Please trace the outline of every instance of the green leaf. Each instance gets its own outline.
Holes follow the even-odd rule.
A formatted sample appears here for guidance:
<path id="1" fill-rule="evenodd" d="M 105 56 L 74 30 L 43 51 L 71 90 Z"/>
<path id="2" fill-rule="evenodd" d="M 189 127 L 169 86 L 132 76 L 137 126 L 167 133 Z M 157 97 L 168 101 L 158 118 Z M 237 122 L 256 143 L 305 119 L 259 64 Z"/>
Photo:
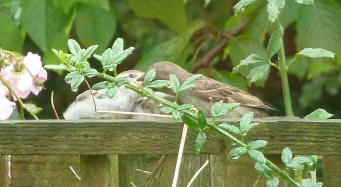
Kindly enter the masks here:
<path id="1" fill-rule="evenodd" d="M 224 123 L 220 124 L 217 126 L 228 132 L 236 134 L 238 134 L 239 136 L 240 132 L 239 128 L 233 125 L 228 124 Z"/>
<path id="2" fill-rule="evenodd" d="M 283 37 L 284 31 L 282 26 L 280 25 L 278 25 L 271 35 L 267 48 L 267 51 L 269 59 L 273 57 L 279 50 L 283 42 Z"/>
<path id="3" fill-rule="evenodd" d="M 287 147 L 283 149 L 282 151 L 281 160 L 284 161 L 282 162 L 286 164 L 288 163 L 292 160 L 293 156 L 292 152 L 291 152 L 290 148 Z"/>
<path id="4" fill-rule="evenodd" d="M 254 114 L 252 113 L 254 112 L 249 112 L 245 114 L 244 114 L 241 119 L 240 122 L 240 129 L 243 134 L 248 132 L 251 128 L 251 123 L 253 119 Z"/>
<path id="5" fill-rule="evenodd" d="M 185 124 L 189 126 L 187 127 L 189 127 L 194 130 L 199 130 L 199 124 L 198 120 L 194 117 L 186 113 L 185 112 L 183 116 L 182 114 L 182 119 Z"/>
<path id="6" fill-rule="evenodd" d="M 182 106 L 181 104 L 177 110 L 182 111 L 182 110 L 186 110 L 190 109 L 194 107 L 192 104 L 183 104 Z"/>
<path id="7" fill-rule="evenodd" d="M 100 82 L 92 86 L 92 89 L 96 90 L 105 89 L 111 86 L 113 84 L 111 82 L 107 81 L 102 81 L 104 82 Z"/>
<path id="8" fill-rule="evenodd" d="M 180 88 L 180 91 L 182 91 L 195 87 L 195 85 L 194 84 L 190 84 L 193 82 L 202 76 L 203 75 L 198 74 L 194 74 L 196 75 L 193 75 L 184 81 Z"/>
<path id="9" fill-rule="evenodd" d="M 29 103 L 24 103 L 23 106 L 25 109 L 26 110 L 34 114 L 40 113 L 39 112 L 43 109 L 39 107 L 38 108 L 35 104 Z"/>
<path id="10" fill-rule="evenodd" d="M 250 150 L 257 149 L 265 146 L 265 144 L 266 146 L 268 142 L 264 140 L 255 140 L 257 141 L 253 141 L 249 143 L 248 143 L 247 147 L 249 151 Z"/>
<path id="11" fill-rule="evenodd" d="M 306 178 L 308 179 L 303 179 L 302 182 L 302 187 L 322 187 L 323 184 L 321 182 L 317 182 L 316 184 L 316 182 L 312 182 L 310 178 Z"/>
<path id="12" fill-rule="evenodd" d="M 265 163 L 266 159 L 263 154 L 263 153 L 257 150 L 249 150 L 247 151 L 251 159 L 255 160 L 256 162 Z"/>
<path id="13" fill-rule="evenodd" d="M 231 103 L 223 104 L 223 109 L 222 107 L 221 113 L 224 115 L 229 112 L 233 110 L 239 106 L 240 106 L 240 103 L 232 102 L 234 103 Z"/>
<path id="14" fill-rule="evenodd" d="M 172 73 L 169 77 L 169 80 L 172 87 L 172 89 L 175 94 L 178 94 L 180 91 L 180 83 L 177 77 L 173 74 Z"/>
<path id="15" fill-rule="evenodd" d="M 168 87 L 170 84 L 171 83 L 167 80 L 156 80 L 152 82 L 147 85 L 148 88 L 155 88 L 159 89 Z"/>
<path id="16" fill-rule="evenodd" d="M 22 6 L 21 21 L 23 26 L 27 33 L 37 46 L 44 52 L 48 51 L 51 47 L 53 43 L 58 37 L 67 27 L 71 18 L 71 12 L 67 16 L 61 8 L 54 6 L 54 1 L 44 0 L 32 0 L 28 1 L 22 1 Z"/>
<path id="17" fill-rule="evenodd" d="M 307 119 L 327 119 L 333 116 L 333 114 L 328 113 L 326 110 L 322 109 L 318 108 L 320 109 L 317 109 L 311 113 L 305 116 L 304 118 Z"/>
<path id="18" fill-rule="evenodd" d="M 85 49 L 80 49 L 76 55 L 74 56 L 73 60 L 75 61 L 75 65 L 77 65 L 79 63 L 84 63 L 88 64 L 87 67 L 90 68 L 90 66 L 87 61 L 91 56 L 96 49 L 97 49 L 98 45 L 93 45 L 95 46 L 90 46 L 89 48 Z"/>
<path id="19" fill-rule="evenodd" d="M 227 113 L 233 110 L 241 104 L 239 103 L 232 103 L 224 104 L 222 100 L 214 104 L 211 108 L 211 113 L 213 117 L 217 117 L 216 118 L 225 116 L 226 114 Z"/>
<path id="20" fill-rule="evenodd" d="M 311 161 L 312 162 L 306 165 L 306 166 L 309 171 L 315 171 L 317 168 L 318 163 L 318 159 L 317 155 L 310 155 L 306 156 L 309 157 Z"/>
<path id="21" fill-rule="evenodd" d="M 202 131 L 200 131 L 197 136 L 195 142 L 195 151 L 196 155 L 200 154 L 201 149 L 204 147 L 206 140 L 206 134 Z"/>
<path id="22" fill-rule="evenodd" d="M 167 25 L 173 30 L 177 32 L 179 32 L 183 31 L 186 26 L 186 18 L 183 1 L 179 0 L 174 1 L 154 0 L 129 0 L 130 3 L 134 11 L 137 15 L 138 16 L 144 18 L 150 18 L 157 19 L 161 21 Z"/>
<path id="23" fill-rule="evenodd" d="M 68 70 L 68 67 L 64 64 L 59 64 L 57 65 L 45 65 L 44 68 L 48 70 Z"/>
<path id="24" fill-rule="evenodd" d="M 132 54 L 132 52 L 134 49 L 134 47 L 129 47 L 129 48 L 124 50 L 123 48 L 124 46 L 124 42 L 122 38 L 117 38 L 114 43 L 112 47 L 112 51 L 111 51 L 114 57 L 113 62 L 114 64 L 118 64 L 125 59 L 128 55 Z"/>
<path id="25" fill-rule="evenodd" d="M 228 156 L 233 159 L 239 159 L 239 157 L 247 153 L 247 151 L 246 147 L 239 147 L 235 148 L 230 151 Z"/>
<path id="26" fill-rule="evenodd" d="M 112 86 L 106 88 L 106 93 L 109 98 L 112 98 L 116 95 L 118 88 L 117 86 L 111 84 Z"/>
<path id="27" fill-rule="evenodd" d="M 176 109 L 174 109 L 171 107 L 162 107 L 164 108 L 160 108 L 160 112 L 164 113 L 168 113 L 166 114 L 171 113 Z"/>
<path id="28" fill-rule="evenodd" d="M 116 27 L 116 19 L 113 13 L 109 10 L 107 10 L 96 5 L 84 5 L 78 7 L 75 22 L 75 27 L 77 35 L 84 46 L 90 46 L 96 44 L 100 45 L 99 49 L 101 52 L 107 47 L 115 33 Z"/>
<path id="29" fill-rule="evenodd" d="M 265 165 L 265 163 L 256 162 L 255 167 L 255 168 L 259 173 L 268 178 L 272 178 L 273 177 L 273 173 L 271 169 L 270 167 L 269 169 L 269 167 Z"/>
<path id="30" fill-rule="evenodd" d="M 173 119 L 177 121 L 181 118 L 181 114 L 180 111 L 176 110 L 175 109 L 172 113 L 172 115 Z"/>
<path id="31" fill-rule="evenodd" d="M 335 55 L 336 54 L 330 51 L 319 48 L 306 48 L 297 53 L 297 55 L 299 55 L 312 58 L 329 58 L 334 59 Z"/>
<path id="32" fill-rule="evenodd" d="M 241 64 L 239 64 L 233 68 L 233 73 L 240 71 L 240 69 L 246 66 L 262 63 L 266 60 L 264 59 L 260 56 L 256 54 L 252 54 L 250 55 L 246 58 L 239 63 Z"/>
<path id="33" fill-rule="evenodd" d="M 311 158 L 304 156 L 296 156 L 298 157 L 294 157 L 290 162 L 286 163 L 286 166 L 292 169 L 303 169 L 305 165 L 306 166 L 315 164 L 312 162 Z"/>
<path id="34" fill-rule="evenodd" d="M 208 124 L 206 118 L 204 111 L 200 109 L 198 113 L 198 120 L 199 124 L 198 124 L 200 129 L 203 130 L 207 125 Z"/>
<path id="35" fill-rule="evenodd" d="M 245 10 L 245 8 L 246 8 L 251 4 L 257 0 L 241 0 L 232 8 L 234 9 L 234 13 L 237 14 Z"/>
<path id="36" fill-rule="evenodd" d="M 10 16 L 0 12 L 0 47 L 8 50 L 20 52 L 22 51 L 22 46 L 23 48 L 24 41 L 21 35 L 19 27 L 16 24 L 11 18 Z"/>
<path id="37" fill-rule="evenodd" d="M 285 0 L 266 0 L 268 1 L 267 8 L 268 16 L 268 20 L 271 22 L 275 22 L 278 18 L 281 12 L 285 5 Z"/>
<path id="38" fill-rule="evenodd" d="M 217 102 L 211 107 L 210 111 L 213 117 L 219 117 L 221 113 L 223 106 L 223 100 L 222 100 L 218 102 Z"/>
<path id="39" fill-rule="evenodd" d="M 267 79 L 268 76 L 270 71 L 270 65 L 268 64 L 264 64 L 260 65 L 250 70 L 249 75 L 248 74 L 247 78 L 250 86 L 250 84 L 256 82 L 260 80 L 264 80 Z"/>
<path id="40" fill-rule="evenodd" d="M 314 4 L 314 0 L 294 0 L 298 3 L 308 5 L 313 5 Z"/>
<path id="41" fill-rule="evenodd" d="M 73 40 L 74 39 L 69 39 L 68 42 L 68 46 L 70 51 L 73 55 L 77 55 L 77 54 L 81 49 L 81 48 L 77 41 Z"/>
<path id="42" fill-rule="evenodd" d="M 240 62 L 241 63 L 233 68 L 233 73 L 239 72 L 240 73 L 248 79 L 248 83 L 250 84 L 254 82 L 266 80 L 268 76 L 270 70 L 270 66 L 267 60 L 256 54 L 252 54 Z"/>
<path id="43" fill-rule="evenodd" d="M 85 76 L 90 78 L 95 76 L 98 75 L 98 71 L 95 69 L 87 69 L 89 70 L 84 71 L 84 76 Z"/>
<path id="44" fill-rule="evenodd" d="M 314 6 L 304 6 L 300 7 L 299 15 L 296 24 L 297 32 L 296 43 L 298 49 L 309 48 L 320 48 L 335 52 L 339 51 L 341 47 L 341 31 L 340 16 L 341 18 L 340 4 L 335 1 L 315 1 Z"/>
<path id="45" fill-rule="evenodd" d="M 267 179 L 266 186 L 267 187 L 278 187 L 279 185 L 279 181 L 278 177 L 274 177 L 272 178 L 268 180 Z"/>
<path id="46" fill-rule="evenodd" d="M 156 70 L 154 69 L 152 69 L 146 73 L 144 77 L 144 85 L 146 86 L 154 80 L 156 75 Z"/>
<path id="47" fill-rule="evenodd" d="M 79 86 L 84 80 L 84 76 L 79 72 L 70 72 L 72 73 L 68 73 L 65 77 L 65 80 L 66 82 L 71 84 L 71 90 L 74 92 L 76 92 Z"/>
<path id="48" fill-rule="evenodd" d="M 116 70 L 117 65 L 121 63 L 128 55 L 132 54 L 132 52 L 134 49 L 133 47 L 129 47 L 129 48 L 124 50 L 123 48 L 124 46 L 123 39 L 121 38 L 117 38 L 114 43 L 111 49 L 109 49 L 105 50 L 101 56 L 97 55 L 94 55 L 94 57 L 100 61 L 103 67 L 103 69 L 107 70 L 112 71 Z"/>

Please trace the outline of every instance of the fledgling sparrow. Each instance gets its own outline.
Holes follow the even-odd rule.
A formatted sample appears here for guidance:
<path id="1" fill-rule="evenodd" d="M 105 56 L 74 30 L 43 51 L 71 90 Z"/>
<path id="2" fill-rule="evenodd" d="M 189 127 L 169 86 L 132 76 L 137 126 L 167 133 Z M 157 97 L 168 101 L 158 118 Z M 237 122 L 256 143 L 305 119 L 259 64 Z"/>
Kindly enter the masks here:
<path id="1" fill-rule="evenodd" d="M 99 118 L 127 119 L 131 116 L 124 114 L 100 113 L 96 112 L 92 96 L 93 93 L 97 111 L 112 111 L 131 112 L 135 104 L 135 101 L 139 98 L 139 94 L 134 91 L 127 88 L 123 85 L 117 90 L 116 94 L 113 98 L 109 98 L 106 93 L 106 89 L 96 90 L 92 90 L 92 95 L 89 89 L 77 96 L 75 101 L 67 108 L 63 115 L 65 119 L 74 120 L 80 119 Z M 118 77 L 125 77 L 129 79 L 130 83 L 138 87 L 141 87 L 143 83 L 137 81 L 144 73 L 140 71 L 134 70 L 129 70 L 118 74 Z"/>
<path id="2" fill-rule="evenodd" d="M 264 103 L 258 98 L 246 92 L 232 86 L 215 80 L 204 76 L 203 76 L 192 82 L 197 86 L 183 92 L 179 94 L 178 100 L 182 103 L 193 104 L 196 108 L 201 109 L 209 116 L 209 111 L 211 106 L 218 101 L 222 100 L 226 103 L 236 102 L 242 104 L 232 111 L 228 113 L 226 117 L 239 118 L 243 115 L 248 112 L 254 112 L 255 117 L 264 117 L 268 116 L 266 110 L 269 109 L 274 109 L 268 105 Z M 157 74 L 155 79 L 164 80 L 168 80 L 170 75 L 173 74 L 178 78 L 181 84 L 188 78 L 193 75 L 179 66 L 171 62 L 164 62 L 158 62 L 148 67 L 147 72 L 152 69 L 156 70 Z"/>

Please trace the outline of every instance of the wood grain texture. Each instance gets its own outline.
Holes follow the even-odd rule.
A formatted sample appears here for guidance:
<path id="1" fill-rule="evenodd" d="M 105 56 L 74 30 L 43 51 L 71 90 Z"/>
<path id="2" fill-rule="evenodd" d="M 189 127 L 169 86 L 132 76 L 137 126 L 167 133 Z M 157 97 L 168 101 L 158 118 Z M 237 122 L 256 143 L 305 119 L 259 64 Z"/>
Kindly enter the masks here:
<path id="1" fill-rule="evenodd" d="M 341 182 L 341 164 L 340 159 L 341 161 L 341 156 L 324 156 L 322 160 L 323 164 L 323 171 L 322 175 L 324 186 L 328 187 L 329 186 L 340 186 Z"/>
<path id="2" fill-rule="evenodd" d="M 11 186 L 58 186 L 79 187 L 80 182 L 75 176 L 72 172 L 69 167 L 70 165 L 79 175 L 79 156 L 75 155 L 12 155 L 11 158 Z"/>
<path id="3" fill-rule="evenodd" d="M 169 121 L 152 121 L 118 120 L 111 121 L 99 120 L 68 121 L 58 120 L 42 120 L 38 121 L 0 121 L 0 154 L 9 154 L 13 155 L 18 154 L 143 154 L 147 153 L 166 154 L 177 153 L 182 129 L 182 123 Z M 278 154 L 285 147 L 290 147 L 295 154 L 341 155 L 341 120 L 315 120 L 268 118 L 257 120 L 262 123 L 252 131 L 247 137 L 247 141 L 259 139 L 269 140 L 269 143 L 264 150 L 265 153 Z M 207 133 L 207 143 L 201 153 L 226 153 L 233 147 L 214 132 L 209 130 Z M 189 131 L 185 148 L 185 153 L 194 153 L 194 142 L 197 132 Z M 225 121 L 229 123 L 238 123 L 235 121 Z"/>
<path id="4" fill-rule="evenodd" d="M 8 160 L 6 155 L 1 155 L 0 158 L 0 186 L 3 187 L 7 187 L 9 183 L 8 176 Z"/>
<path id="5" fill-rule="evenodd" d="M 117 155 L 81 155 L 80 158 L 81 182 L 81 186 L 84 187 L 92 187 L 96 186 L 105 187 L 118 187 L 119 182 L 118 175 L 118 164 Z"/>

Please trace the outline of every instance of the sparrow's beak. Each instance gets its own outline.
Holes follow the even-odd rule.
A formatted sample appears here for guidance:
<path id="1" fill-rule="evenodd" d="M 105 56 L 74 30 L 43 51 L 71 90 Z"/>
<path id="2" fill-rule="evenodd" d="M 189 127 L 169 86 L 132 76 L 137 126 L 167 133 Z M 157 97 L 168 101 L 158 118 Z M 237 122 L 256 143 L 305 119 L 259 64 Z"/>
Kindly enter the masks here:
<path id="1" fill-rule="evenodd" d="M 144 81 L 144 77 L 145 73 L 144 73 L 140 75 L 139 75 L 136 80 L 136 81 L 140 81 L 143 82 Z"/>

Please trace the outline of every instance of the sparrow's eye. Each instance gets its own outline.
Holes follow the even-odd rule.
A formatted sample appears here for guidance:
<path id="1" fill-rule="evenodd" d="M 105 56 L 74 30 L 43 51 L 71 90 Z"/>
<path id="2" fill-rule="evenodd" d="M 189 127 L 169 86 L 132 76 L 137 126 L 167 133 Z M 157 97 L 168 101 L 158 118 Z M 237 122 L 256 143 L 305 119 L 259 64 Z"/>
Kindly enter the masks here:
<path id="1" fill-rule="evenodd" d="M 134 78 L 135 76 L 135 75 L 131 73 L 127 76 L 129 76 L 129 78 Z"/>

